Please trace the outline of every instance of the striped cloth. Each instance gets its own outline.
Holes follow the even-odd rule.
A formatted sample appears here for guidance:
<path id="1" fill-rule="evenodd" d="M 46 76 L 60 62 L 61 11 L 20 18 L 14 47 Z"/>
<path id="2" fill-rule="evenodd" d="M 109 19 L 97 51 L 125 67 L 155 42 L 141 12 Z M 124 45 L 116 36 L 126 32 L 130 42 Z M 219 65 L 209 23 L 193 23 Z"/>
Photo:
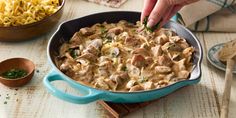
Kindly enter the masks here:
<path id="1" fill-rule="evenodd" d="M 224 32 L 236 32 L 236 0 L 199 0 L 201 1 L 186 6 L 179 11 L 177 15 L 177 21 L 186 26 L 193 31 L 205 31 Z"/>
<path id="2" fill-rule="evenodd" d="M 119 7 L 127 1 L 128 0 L 88 0 L 86 1 L 92 2 L 103 5 L 111 7 L 118 8 Z"/>

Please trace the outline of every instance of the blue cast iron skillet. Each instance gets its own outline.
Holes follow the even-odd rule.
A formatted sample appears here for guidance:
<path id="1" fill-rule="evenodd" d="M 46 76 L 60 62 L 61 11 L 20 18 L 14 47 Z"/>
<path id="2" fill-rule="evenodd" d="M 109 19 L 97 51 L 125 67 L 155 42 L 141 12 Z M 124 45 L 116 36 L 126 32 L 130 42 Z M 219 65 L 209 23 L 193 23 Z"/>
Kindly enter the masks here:
<path id="1" fill-rule="evenodd" d="M 92 102 L 98 100 L 102 100 L 119 103 L 131 103 L 142 102 L 156 99 L 171 93 L 176 90 L 182 87 L 189 85 L 198 83 L 200 81 L 201 73 L 201 63 L 203 54 L 201 45 L 197 38 L 187 29 L 181 25 L 173 21 L 169 21 L 164 27 L 169 28 L 176 32 L 180 36 L 184 37 L 195 49 L 193 61 L 195 67 L 190 76 L 190 80 L 184 80 L 162 88 L 151 90 L 146 91 L 130 92 L 115 92 L 103 90 L 92 88 L 88 86 L 83 85 L 75 81 L 60 71 L 56 66 L 54 61 L 55 57 L 59 55 L 59 49 L 62 44 L 69 41 L 73 34 L 81 28 L 91 26 L 96 23 L 102 23 L 105 21 L 109 23 L 113 23 L 117 22 L 121 20 L 126 20 L 130 22 L 134 23 L 140 19 L 140 12 L 118 11 L 113 12 L 107 12 L 90 15 L 62 23 L 57 30 L 53 35 L 50 40 L 48 44 L 47 53 L 48 59 L 52 67 L 52 71 L 47 74 L 44 79 L 44 84 L 48 91 L 55 96 L 63 100 L 74 103 L 80 104 L 84 104 Z M 72 87 L 79 91 L 82 95 L 80 96 L 72 95 L 64 92 L 58 89 L 50 83 L 54 81 L 63 81 L 67 83 Z"/>

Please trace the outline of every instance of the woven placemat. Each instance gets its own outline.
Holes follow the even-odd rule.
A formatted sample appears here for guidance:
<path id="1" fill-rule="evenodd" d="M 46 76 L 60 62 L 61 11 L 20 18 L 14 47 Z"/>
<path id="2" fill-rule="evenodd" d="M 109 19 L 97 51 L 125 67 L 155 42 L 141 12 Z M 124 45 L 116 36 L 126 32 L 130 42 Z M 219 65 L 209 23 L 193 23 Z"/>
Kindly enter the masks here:
<path id="1" fill-rule="evenodd" d="M 107 6 L 117 8 L 119 7 L 127 1 L 128 0 L 88 0 L 86 1 L 97 3 L 98 4 Z"/>

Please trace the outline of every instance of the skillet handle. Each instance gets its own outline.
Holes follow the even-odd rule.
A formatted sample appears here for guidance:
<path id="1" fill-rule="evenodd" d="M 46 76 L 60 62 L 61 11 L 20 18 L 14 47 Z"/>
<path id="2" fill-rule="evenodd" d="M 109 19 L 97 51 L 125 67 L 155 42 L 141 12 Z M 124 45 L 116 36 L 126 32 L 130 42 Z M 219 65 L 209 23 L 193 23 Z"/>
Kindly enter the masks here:
<path id="1" fill-rule="evenodd" d="M 51 83 L 51 82 L 56 81 L 64 81 L 66 82 L 60 75 L 53 71 L 50 72 L 50 73 L 46 75 L 43 81 L 44 84 L 48 91 L 55 96 L 61 99 L 72 103 L 81 104 L 85 104 L 101 99 L 101 95 L 103 95 L 103 92 L 95 91 L 93 91 L 90 89 L 80 85 L 81 86 L 76 86 L 77 90 L 80 90 L 81 93 L 86 94 L 83 96 L 77 96 L 66 93 L 58 89 L 54 86 Z"/>

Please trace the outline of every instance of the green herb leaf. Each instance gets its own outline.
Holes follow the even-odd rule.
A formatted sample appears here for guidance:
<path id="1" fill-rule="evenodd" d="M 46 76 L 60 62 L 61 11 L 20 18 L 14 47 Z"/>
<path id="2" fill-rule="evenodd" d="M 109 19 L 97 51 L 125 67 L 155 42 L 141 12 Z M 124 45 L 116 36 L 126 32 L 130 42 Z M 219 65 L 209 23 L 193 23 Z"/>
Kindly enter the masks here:
<path id="1" fill-rule="evenodd" d="M 147 27 L 148 19 L 149 16 L 146 16 L 144 19 L 143 23 L 146 30 L 150 32 L 154 32 L 155 30 L 159 28 L 160 24 L 161 23 L 163 19 L 160 20 L 157 24 L 150 28 L 151 27 Z"/>

